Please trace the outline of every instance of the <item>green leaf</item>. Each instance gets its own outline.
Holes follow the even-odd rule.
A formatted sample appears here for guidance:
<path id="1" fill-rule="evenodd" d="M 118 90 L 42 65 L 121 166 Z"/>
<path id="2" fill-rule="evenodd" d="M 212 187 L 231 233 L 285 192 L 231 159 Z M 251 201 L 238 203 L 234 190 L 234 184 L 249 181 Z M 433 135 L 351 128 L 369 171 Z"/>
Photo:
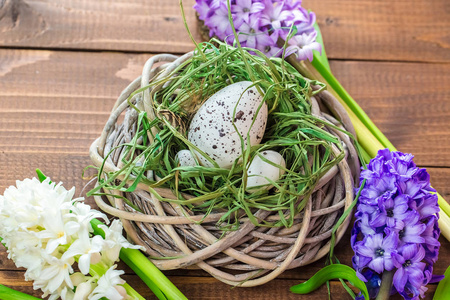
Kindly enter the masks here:
<path id="1" fill-rule="evenodd" d="M 43 174 L 43 173 L 40 169 L 36 169 L 36 171 L 39 181 L 42 182 L 47 178 L 47 176 Z"/>
<path id="2" fill-rule="evenodd" d="M 0 299 L 5 300 L 40 300 L 40 298 L 37 298 L 33 296 L 17 291 L 0 284 Z"/>
<path id="3" fill-rule="evenodd" d="M 450 266 L 449 266 L 444 274 L 445 278 L 440 281 L 434 295 L 433 300 L 443 300 L 448 299 L 448 298 L 450 294 Z"/>
<path id="4" fill-rule="evenodd" d="M 298 285 L 292 286 L 290 289 L 291 292 L 298 294 L 307 294 L 317 289 L 323 284 L 328 281 L 332 279 L 343 279 L 348 281 L 354 286 L 360 290 L 365 298 L 365 299 L 369 300 L 368 290 L 364 282 L 359 279 L 356 275 L 356 272 L 351 268 L 345 265 L 336 264 L 338 265 L 330 265 L 325 267 L 320 270 L 312 277 L 307 281 Z"/>
<path id="5" fill-rule="evenodd" d="M 315 28 L 317 33 L 316 40 L 321 46 L 322 47 L 321 54 L 318 53 L 320 52 L 314 51 L 315 57 L 313 58 L 319 60 L 324 67 L 331 71 L 327 55 L 326 54 L 325 48 L 321 31 L 317 22 L 314 24 L 314 28 Z"/>

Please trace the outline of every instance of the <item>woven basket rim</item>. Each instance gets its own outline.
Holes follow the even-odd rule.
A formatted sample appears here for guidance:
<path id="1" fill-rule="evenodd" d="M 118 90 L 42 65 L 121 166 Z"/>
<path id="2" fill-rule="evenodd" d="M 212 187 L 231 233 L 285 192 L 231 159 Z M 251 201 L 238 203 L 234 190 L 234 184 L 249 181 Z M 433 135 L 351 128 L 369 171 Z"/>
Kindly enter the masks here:
<path id="1" fill-rule="evenodd" d="M 165 230 L 164 234 L 171 238 L 182 256 L 178 258 L 160 260 L 151 258 L 152 262 L 160 269 L 174 269 L 196 265 L 227 284 L 245 287 L 260 285 L 273 279 L 287 269 L 316 261 L 329 252 L 330 240 L 319 247 L 314 254 L 306 260 L 307 253 L 297 258 L 306 241 L 319 244 L 325 241 L 315 241 L 313 237 L 307 237 L 311 220 L 316 220 L 324 215 L 348 209 L 353 201 L 353 185 L 359 168 L 356 164 L 357 159 L 353 153 L 348 160 L 344 158 L 327 176 L 334 178 L 339 175 L 343 179 L 344 198 L 329 207 L 320 208 L 314 207 L 312 196 L 308 199 L 305 210 L 297 218 L 302 221 L 296 237 L 271 237 L 254 229 L 249 221 L 244 221 L 238 230 L 219 239 L 204 228 L 203 224 L 217 222 L 223 214 L 219 213 L 212 213 L 207 216 L 201 215 L 191 215 L 180 205 L 163 203 L 157 199 L 159 195 L 165 198 L 175 197 L 168 188 L 156 188 L 149 190 L 148 186 L 142 183 L 138 183 L 136 191 L 130 194 L 150 206 L 153 213 L 143 214 L 129 209 L 120 197 L 110 197 L 94 196 L 97 206 L 105 212 L 121 219 L 129 238 L 137 244 L 143 245 L 150 257 L 157 255 L 159 250 L 152 249 L 148 240 L 144 240 L 140 235 L 145 225 L 158 231 Z M 146 85 L 153 76 L 166 76 L 180 63 L 192 58 L 193 52 L 189 52 L 180 57 L 169 54 L 161 54 L 153 56 L 145 63 L 142 76 L 138 77 L 125 88 L 116 102 L 101 135 L 90 146 L 90 156 L 95 166 L 104 168 L 102 176 L 120 169 L 109 157 L 103 161 L 113 139 L 112 135 L 125 134 L 117 132 L 123 125 L 118 125 L 119 116 L 128 110 L 127 99 L 133 92 Z M 235 245 L 238 240 L 246 239 L 250 234 L 254 239 L 261 238 L 268 244 L 280 241 L 283 247 L 286 242 L 293 241 L 289 251 L 280 255 L 285 258 L 281 261 L 260 259 L 238 250 Z M 231 259 L 249 264 L 247 273 L 237 275 L 225 272 L 214 265 L 221 259 L 225 261 Z M 179 232 L 187 228 L 207 244 L 204 248 L 194 251 L 188 247 Z M 355 132 L 343 108 L 336 104 L 336 100 L 330 93 L 323 91 L 321 101 L 330 101 L 345 124 L 348 131 Z M 146 90 L 141 94 L 134 95 L 134 101 L 142 101 L 142 107 L 152 119 L 155 113 L 146 102 L 155 91 Z M 336 231 L 336 243 L 342 238 L 351 220 L 350 213 Z M 313 98 L 313 113 L 330 122 L 337 122 L 332 116 L 322 115 L 317 100 Z M 259 211 L 255 214 L 262 218 L 271 217 L 268 211 Z M 316 194 L 330 182 L 319 182 L 315 190 Z M 337 129 L 334 134 L 351 145 L 351 140 L 340 134 Z M 115 190 L 104 190 L 112 195 L 123 196 L 124 194 Z M 338 148 L 333 145 L 333 151 L 335 155 L 341 154 Z M 154 67 L 155 63 L 165 62 L 165 64 Z M 349 162 L 354 163 L 353 170 L 350 170 Z M 124 180 L 120 175 L 116 180 Z M 187 198 L 193 196 L 183 194 Z M 211 260 L 215 264 L 208 264 Z M 257 267 L 258 271 L 253 270 Z"/>

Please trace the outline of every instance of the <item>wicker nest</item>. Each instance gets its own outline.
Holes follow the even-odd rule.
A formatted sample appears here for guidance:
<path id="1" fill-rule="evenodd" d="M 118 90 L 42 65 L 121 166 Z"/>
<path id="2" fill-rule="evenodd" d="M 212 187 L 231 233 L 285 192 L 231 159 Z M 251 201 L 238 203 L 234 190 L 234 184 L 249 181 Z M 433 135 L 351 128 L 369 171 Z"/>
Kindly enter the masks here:
<path id="1" fill-rule="evenodd" d="M 152 194 L 145 184 L 139 183 L 135 191 L 126 193 L 115 190 L 103 191 L 107 194 L 123 196 L 145 213 L 138 212 L 119 197 L 107 196 L 95 196 L 95 200 L 100 209 L 121 219 L 128 236 L 134 243 L 144 246 L 149 257 L 159 269 L 164 270 L 183 268 L 201 268 L 224 283 L 246 287 L 260 285 L 273 279 L 284 271 L 311 263 L 323 257 L 329 252 L 332 229 L 343 212 L 352 203 L 354 196 L 354 183 L 359 174 L 359 161 L 354 145 L 347 135 L 335 128 L 340 127 L 354 134 L 354 129 L 344 109 L 328 91 L 323 91 L 311 98 L 312 106 L 312 114 L 334 125 L 325 128 L 345 144 L 346 158 L 320 178 L 303 211 L 295 217 L 293 227 L 270 227 L 256 226 L 244 216 L 240 221 L 240 227 L 234 231 L 223 232 L 215 225 L 223 214 L 219 212 L 214 212 L 207 215 L 195 214 L 186 210 L 183 206 L 158 200 L 158 195 L 168 198 L 176 199 L 170 189 L 156 188 Z M 100 137 L 90 147 L 90 156 L 96 166 L 103 166 L 103 176 L 122 168 L 123 144 L 129 143 L 136 132 L 137 114 L 135 109 L 131 109 L 127 100 L 131 94 L 142 87 L 147 86 L 150 80 L 157 78 L 163 78 L 178 66 L 193 56 L 191 52 L 180 57 L 164 54 L 154 56 L 148 60 L 143 69 L 143 74 L 124 89 L 116 103 Z M 155 116 L 147 103 L 157 87 L 134 95 L 130 101 L 142 110 L 146 110 L 149 118 Z M 276 220 L 280 216 L 272 211 L 259 210 L 253 215 L 261 220 Z M 350 214 L 338 229 L 336 234 L 337 242 L 341 239 L 350 222 Z M 337 155 L 341 152 L 335 147 L 333 151 Z M 184 193 L 186 199 L 193 197 Z M 170 119 L 177 116 L 166 116 Z"/>

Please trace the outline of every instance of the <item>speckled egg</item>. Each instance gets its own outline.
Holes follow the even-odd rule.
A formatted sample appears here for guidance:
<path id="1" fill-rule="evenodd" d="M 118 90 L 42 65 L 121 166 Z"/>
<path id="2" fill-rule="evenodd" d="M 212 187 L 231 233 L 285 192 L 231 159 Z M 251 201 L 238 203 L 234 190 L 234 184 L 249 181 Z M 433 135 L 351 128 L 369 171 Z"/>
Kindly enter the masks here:
<path id="1" fill-rule="evenodd" d="M 255 156 L 253 160 L 251 161 L 247 170 L 247 181 L 246 190 L 251 193 L 265 189 L 269 189 L 273 187 L 270 183 L 266 178 L 270 179 L 274 182 L 280 179 L 285 172 L 284 170 L 270 164 L 262 160 L 259 156 Z M 264 158 L 273 163 L 280 166 L 285 167 L 286 163 L 282 155 L 275 151 L 269 150 L 260 153 Z"/>
<path id="2" fill-rule="evenodd" d="M 197 166 L 197 164 L 192 154 L 189 150 L 181 150 L 176 154 L 176 158 L 181 166 Z"/>
<path id="3" fill-rule="evenodd" d="M 216 93 L 207 100 L 199 109 L 192 119 L 188 132 L 188 139 L 213 160 L 222 168 L 230 168 L 235 160 L 242 154 L 242 146 L 239 134 L 244 138 L 244 148 L 250 142 L 250 145 L 255 145 L 260 143 L 264 134 L 267 122 L 268 110 L 265 102 L 257 113 L 258 108 L 261 104 L 263 97 L 255 87 L 247 88 L 253 84 L 247 80 L 229 85 Z M 211 167 L 213 165 L 205 159 L 202 155 L 197 154 L 199 160 L 202 165 Z M 234 120 L 237 131 L 232 124 Z M 250 141 L 246 139 L 249 132 Z M 256 120 L 252 126 L 253 119 Z"/>

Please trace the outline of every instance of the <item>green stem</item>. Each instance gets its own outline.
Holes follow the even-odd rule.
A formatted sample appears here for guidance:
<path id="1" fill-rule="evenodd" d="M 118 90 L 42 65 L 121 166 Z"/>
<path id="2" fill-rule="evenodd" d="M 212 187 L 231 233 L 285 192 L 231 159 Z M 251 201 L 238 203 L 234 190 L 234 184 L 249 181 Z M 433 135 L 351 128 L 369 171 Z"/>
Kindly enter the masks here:
<path id="1" fill-rule="evenodd" d="M 155 294 L 159 299 L 182 300 L 187 299 L 165 275 L 143 254 L 138 250 L 134 249 L 122 248 L 120 255 L 120 259 L 126 263 L 146 284 Z M 95 234 L 99 234 L 104 237 L 104 231 L 97 226 L 104 224 L 94 218 L 91 222 Z"/>
<path id="2" fill-rule="evenodd" d="M 393 278 L 394 274 L 394 270 L 390 270 L 392 271 L 387 271 L 383 272 L 381 285 L 376 300 L 384 300 L 389 299 L 392 288 Z"/>
<path id="3" fill-rule="evenodd" d="M 39 300 L 41 299 L 12 289 L 0 284 L 0 299 L 5 300 Z"/>

